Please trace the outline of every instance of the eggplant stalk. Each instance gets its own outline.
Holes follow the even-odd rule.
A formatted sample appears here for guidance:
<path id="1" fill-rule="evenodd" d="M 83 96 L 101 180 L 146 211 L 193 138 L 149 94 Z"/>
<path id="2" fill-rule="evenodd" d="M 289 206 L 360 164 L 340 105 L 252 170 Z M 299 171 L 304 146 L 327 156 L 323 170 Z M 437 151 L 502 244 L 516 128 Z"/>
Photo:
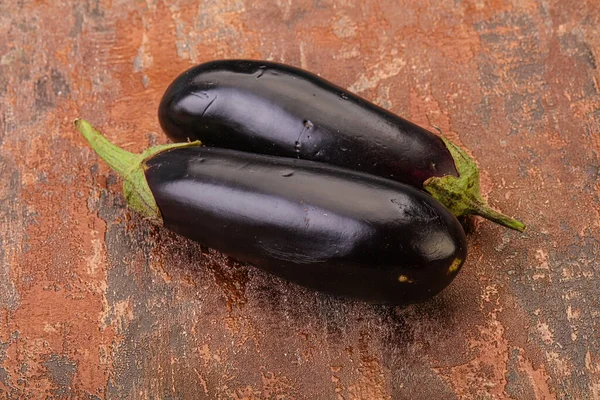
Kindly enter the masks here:
<path id="1" fill-rule="evenodd" d="M 154 197 L 148 185 L 144 172 L 144 161 L 149 158 L 162 152 L 176 148 L 199 146 L 201 141 L 160 145 L 152 147 L 139 154 L 129 152 L 113 144 L 85 120 L 77 118 L 74 122 L 76 127 L 89 143 L 93 150 L 117 173 L 122 177 L 124 195 L 130 208 L 157 225 L 163 225 L 163 219 Z"/>
<path id="2" fill-rule="evenodd" d="M 504 226 L 521 232 L 525 231 L 526 227 L 523 223 L 507 216 L 492 209 L 481 196 L 480 191 L 480 179 L 479 170 L 475 162 L 468 156 L 464 150 L 455 145 L 442 135 L 441 137 L 454 159 L 456 168 L 459 174 L 457 177 L 449 175 L 441 177 L 431 177 L 424 182 L 424 187 L 426 191 L 443 204 L 457 217 L 472 214 L 480 216 Z"/>

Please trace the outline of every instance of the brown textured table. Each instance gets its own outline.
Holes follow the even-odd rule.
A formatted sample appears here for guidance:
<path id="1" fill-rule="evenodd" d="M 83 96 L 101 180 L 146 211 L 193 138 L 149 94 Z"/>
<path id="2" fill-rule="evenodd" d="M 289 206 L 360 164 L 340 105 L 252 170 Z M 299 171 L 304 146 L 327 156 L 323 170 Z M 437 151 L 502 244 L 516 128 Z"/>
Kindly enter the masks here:
<path id="1" fill-rule="evenodd" d="M 600 198 L 600 95 L 598 61 L 600 49 L 600 1 L 463 1 L 258 1 L 240 0 L 52 1 L 0 0 L 0 398 L 281 399 L 501 399 L 600 398 Z M 438 125 L 471 153 L 481 166 L 483 191 L 492 205 L 529 223 L 524 235 L 479 220 L 469 236 L 470 256 L 461 274 L 443 294 L 424 304 L 393 308 L 343 301 L 296 287 L 153 227 L 125 211 L 119 181 L 91 151 L 71 125 L 76 116 L 88 118 L 118 144 L 134 152 L 165 140 L 156 121 L 157 102 L 171 79 L 193 64 L 215 58 L 267 58 L 305 67 L 424 126 Z"/>

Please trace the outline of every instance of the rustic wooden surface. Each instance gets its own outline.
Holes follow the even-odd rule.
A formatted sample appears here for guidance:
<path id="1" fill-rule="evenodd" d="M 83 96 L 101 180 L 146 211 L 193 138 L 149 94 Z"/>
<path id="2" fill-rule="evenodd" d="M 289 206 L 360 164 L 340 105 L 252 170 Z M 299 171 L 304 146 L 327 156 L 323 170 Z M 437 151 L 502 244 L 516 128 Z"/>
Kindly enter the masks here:
<path id="1" fill-rule="evenodd" d="M 600 183 L 600 95 L 598 61 L 600 51 L 600 1 L 514 0 L 398 1 L 286 0 L 268 1 L 230 0 L 84 0 L 1 0 L 0 5 L 0 398 L 281 399 L 577 399 L 600 398 Z M 157 102 L 171 79 L 194 63 L 232 57 L 271 59 L 305 67 L 426 127 L 439 126 L 473 155 L 483 169 L 483 188 L 492 205 L 529 223 L 529 231 L 523 235 L 479 220 L 469 237 L 470 257 L 458 279 L 438 297 L 421 305 L 391 308 L 342 301 L 288 284 L 147 224 L 125 210 L 119 181 L 86 145 L 71 123 L 78 116 L 89 119 L 120 145 L 134 152 L 165 140 L 156 119 Z"/>

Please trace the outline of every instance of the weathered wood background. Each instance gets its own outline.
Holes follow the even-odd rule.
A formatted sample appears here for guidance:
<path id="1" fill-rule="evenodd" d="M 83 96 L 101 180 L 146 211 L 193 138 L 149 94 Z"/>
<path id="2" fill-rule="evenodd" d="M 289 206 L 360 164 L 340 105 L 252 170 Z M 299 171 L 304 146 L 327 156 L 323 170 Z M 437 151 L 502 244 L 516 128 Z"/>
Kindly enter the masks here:
<path id="1" fill-rule="evenodd" d="M 0 0 L 0 398 L 281 399 L 503 399 L 600 398 L 600 93 L 598 61 L 600 54 L 600 3 L 596 0 L 457 0 L 453 1 L 233 0 L 84 0 Z M 439 126 L 473 155 L 483 169 L 483 190 L 492 205 L 529 223 L 529 231 L 523 235 L 479 220 L 469 237 L 470 257 L 458 279 L 438 297 L 421 305 L 392 308 L 342 301 L 288 284 L 147 224 L 125 210 L 119 181 L 89 149 L 72 125 L 73 118 L 85 117 L 102 129 L 111 140 L 133 152 L 166 140 L 156 119 L 157 102 L 172 78 L 196 62 L 233 57 L 271 59 L 307 68 L 426 127 Z"/>

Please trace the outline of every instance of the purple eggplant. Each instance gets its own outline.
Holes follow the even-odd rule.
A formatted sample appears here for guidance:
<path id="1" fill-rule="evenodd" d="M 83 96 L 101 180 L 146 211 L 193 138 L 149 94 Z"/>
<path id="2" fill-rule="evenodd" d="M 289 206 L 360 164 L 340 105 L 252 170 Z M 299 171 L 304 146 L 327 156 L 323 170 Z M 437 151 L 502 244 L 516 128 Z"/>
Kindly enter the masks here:
<path id="1" fill-rule="evenodd" d="M 160 123 L 165 133 L 175 142 L 199 140 L 206 146 L 234 149 L 240 151 L 316 161 L 364 172 L 401 182 L 428 192 L 439 200 L 457 216 L 477 214 L 513 229 L 524 230 L 523 224 L 491 209 L 481 197 L 479 187 L 479 172 L 474 162 L 459 148 L 448 141 L 338 86 L 302 69 L 274 62 L 243 60 L 218 60 L 196 66 L 186 71 L 174 80 L 163 95 L 158 113 Z"/>
<path id="2" fill-rule="evenodd" d="M 201 146 L 198 142 L 173 144 L 154 147 L 139 155 L 130 153 L 113 145 L 85 121 L 77 120 L 76 125 L 95 151 L 124 178 L 124 194 L 130 207 L 148 219 L 179 234 L 302 286 L 334 295 L 372 302 L 393 304 L 417 302 L 433 296 L 450 284 L 461 268 L 467 256 L 467 245 L 464 231 L 456 218 L 434 198 L 410 186 L 387 179 L 322 163 Z"/>

